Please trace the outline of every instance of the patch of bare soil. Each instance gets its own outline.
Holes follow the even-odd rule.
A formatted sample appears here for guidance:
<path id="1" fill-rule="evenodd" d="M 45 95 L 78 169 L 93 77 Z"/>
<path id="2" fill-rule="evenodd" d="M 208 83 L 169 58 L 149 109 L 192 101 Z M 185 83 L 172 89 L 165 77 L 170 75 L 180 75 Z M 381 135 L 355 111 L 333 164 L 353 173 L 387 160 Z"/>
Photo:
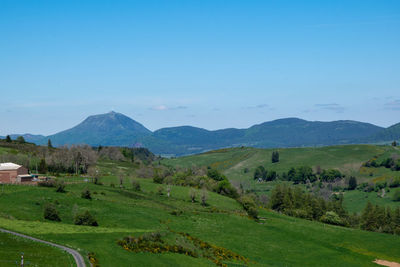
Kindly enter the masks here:
<path id="1" fill-rule="evenodd" d="M 394 267 L 400 267 L 400 263 L 387 261 L 385 260 L 381 260 L 377 259 L 373 262 L 375 263 L 383 266 Z"/>

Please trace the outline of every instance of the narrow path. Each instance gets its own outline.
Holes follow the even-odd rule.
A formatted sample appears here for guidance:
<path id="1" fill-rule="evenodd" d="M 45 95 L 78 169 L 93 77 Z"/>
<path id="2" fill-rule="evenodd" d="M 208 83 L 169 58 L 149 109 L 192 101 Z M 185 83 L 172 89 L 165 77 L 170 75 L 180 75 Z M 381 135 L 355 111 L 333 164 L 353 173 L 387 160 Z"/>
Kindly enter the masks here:
<path id="1" fill-rule="evenodd" d="M 76 263 L 77 267 L 86 267 L 83 257 L 79 254 L 79 252 L 73 249 L 60 245 L 50 242 L 42 240 L 29 236 L 11 231 L 4 229 L 0 228 L 0 232 L 8 233 L 14 235 L 28 239 L 38 242 L 50 245 L 51 246 L 59 248 L 63 250 L 72 255 Z"/>

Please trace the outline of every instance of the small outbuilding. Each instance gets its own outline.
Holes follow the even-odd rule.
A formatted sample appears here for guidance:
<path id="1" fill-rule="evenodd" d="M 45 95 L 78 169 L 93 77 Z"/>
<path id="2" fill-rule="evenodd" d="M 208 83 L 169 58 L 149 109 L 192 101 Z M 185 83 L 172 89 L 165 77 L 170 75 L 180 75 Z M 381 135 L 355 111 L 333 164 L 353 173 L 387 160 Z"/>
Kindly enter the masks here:
<path id="1" fill-rule="evenodd" d="M 32 178 L 29 174 L 27 168 L 17 164 L 8 162 L 10 163 L 0 163 L 0 182 L 3 183 L 19 183 L 29 181 L 33 180 L 32 179 Z"/>

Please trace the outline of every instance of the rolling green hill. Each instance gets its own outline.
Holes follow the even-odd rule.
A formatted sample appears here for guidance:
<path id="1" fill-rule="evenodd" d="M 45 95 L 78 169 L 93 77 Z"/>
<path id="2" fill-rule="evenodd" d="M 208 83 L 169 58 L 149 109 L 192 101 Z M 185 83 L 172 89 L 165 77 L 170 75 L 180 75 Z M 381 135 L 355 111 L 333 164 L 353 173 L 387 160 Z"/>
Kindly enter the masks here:
<path id="1" fill-rule="evenodd" d="M 160 186 L 165 189 L 165 185 L 157 185 L 149 180 L 139 180 L 142 186 L 142 192 L 136 192 L 131 189 L 128 180 L 125 184 L 125 189 L 117 189 L 109 186 L 108 182 L 116 182 L 117 178 L 109 178 L 103 186 L 83 183 L 67 185 L 67 193 L 58 193 L 52 188 L 21 186 L 6 186 L 0 198 L 0 209 L 4 217 L 0 217 L 0 226 L 47 240 L 70 246 L 77 249 L 84 255 L 91 252 L 95 254 L 101 266 L 130 266 L 135 265 L 158 266 L 212 266 L 212 262 L 202 257 L 198 258 L 172 253 L 155 254 L 151 253 L 137 253 L 126 251 L 115 242 L 128 235 L 140 236 L 145 233 L 157 231 L 168 235 L 170 229 L 187 233 L 204 241 L 235 252 L 249 259 L 249 266 L 303 266 L 376 266 L 371 262 L 377 258 L 399 262 L 400 239 L 396 236 L 363 231 L 323 224 L 289 217 L 265 210 L 260 211 L 261 217 L 266 218 L 260 224 L 245 216 L 240 206 L 232 199 L 209 192 L 209 207 L 203 207 L 198 203 L 191 203 L 188 197 L 190 188 L 172 186 L 171 197 L 156 193 Z M 72 212 L 87 209 L 94 214 L 100 227 L 76 226 L 72 224 Z M 42 216 L 44 202 L 54 202 L 59 211 L 62 222 L 58 223 L 45 221 Z M 85 188 L 89 188 L 93 194 L 93 200 L 80 199 L 80 193 Z M 177 209 L 183 213 L 178 216 L 172 215 Z M 19 209 L 11 208 L 18 205 Z"/>
<path id="2" fill-rule="evenodd" d="M 181 168 L 189 168 L 194 166 L 201 167 L 210 167 L 221 171 L 236 185 L 242 184 L 243 188 L 253 190 L 261 194 L 265 194 L 269 195 L 272 188 L 276 186 L 279 182 L 258 183 L 253 178 L 255 169 L 259 166 L 263 166 L 268 170 L 272 170 L 278 173 L 287 172 L 291 167 L 310 166 L 315 170 L 318 166 L 322 169 L 337 169 L 348 177 L 355 176 L 359 184 L 365 182 L 369 183 L 384 182 L 389 182 L 393 179 L 400 178 L 400 172 L 395 172 L 385 168 L 371 168 L 363 167 L 362 164 L 375 157 L 381 160 L 396 154 L 400 156 L 400 151 L 397 147 L 387 146 L 365 145 L 343 145 L 341 146 L 332 146 L 312 148 L 297 148 L 267 149 L 247 148 L 249 147 L 238 148 L 222 149 L 208 152 L 201 154 L 163 160 L 163 164 Z M 368 193 L 356 190 L 352 192 L 344 192 L 344 197 L 345 205 L 350 212 L 360 212 L 369 200 L 376 204 L 396 207 L 400 205 L 390 199 L 395 190 L 387 193 L 385 198 L 378 197 L 376 192 Z M 280 159 L 279 163 L 271 163 L 272 151 L 279 151 Z"/>
<path id="3" fill-rule="evenodd" d="M 100 172 L 102 185 L 90 183 L 87 176 L 67 176 L 57 178 L 66 181 L 66 193 L 58 193 L 54 187 L 39 187 L 19 185 L 2 185 L 0 189 L 0 227 L 8 229 L 74 248 L 87 258 L 89 253 L 95 256 L 101 266 L 215 266 L 207 253 L 194 257 L 177 253 L 131 252 L 116 243 L 129 236 L 144 238 L 158 232 L 165 242 L 194 250 L 194 240 L 204 247 L 210 246 L 224 253 L 233 253 L 248 260 L 248 266 L 374 266 L 373 260 L 378 259 L 400 262 L 399 250 L 400 240 L 397 236 L 336 226 L 290 217 L 259 207 L 259 221 L 249 218 L 239 201 L 208 191 L 205 206 L 200 203 L 201 190 L 188 187 L 154 183 L 152 179 L 132 177 L 143 166 L 127 161 L 100 160 L 96 165 Z M 272 149 L 242 148 L 223 149 L 198 155 L 152 162 L 154 166 L 173 165 L 181 168 L 195 166 L 211 166 L 222 171 L 234 182 L 247 182 L 260 192 L 266 191 L 280 182 L 254 183 L 251 171 L 259 164 L 278 171 L 285 170 L 291 166 L 318 164 L 324 168 L 337 168 L 346 173 L 358 173 L 361 180 L 360 164 L 372 157 L 382 158 L 398 152 L 397 148 L 386 146 L 357 145 L 326 147 L 280 149 L 280 163 L 270 163 Z M 89 210 L 98 223 L 98 227 L 74 225 L 75 215 Z M 51 202 L 59 213 L 62 222 L 46 221 L 43 216 L 44 207 Z M 358 211 L 364 206 L 365 196 L 357 194 L 348 198 L 355 203 L 348 208 Z M 226 258 L 222 261 L 229 266 L 242 266 L 243 262 Z M 371 180 L 387 174 L 381 168 L 376 175 L 364 177 Z M 92 198 L 86 199 L 81 197 L 83 190 L 90 190 Z M 375 202 L 386 206 L 388 200 L 376 197 Z M 132 179 L 140 183 L 140 191 L 133 189 Z M 13 148 L 1 148 L 2 153 L 11 152 Z M 190 195 L 197 193 L 197 201 L 192 202 Z M 122 187 L 118 187 L 122 173 Z M 199 244 L 196 251 L 202 251 Z M 167 196 L 169 186 L 171 196 Z M 244 173 L 246 167 L 250 172 Z"/>

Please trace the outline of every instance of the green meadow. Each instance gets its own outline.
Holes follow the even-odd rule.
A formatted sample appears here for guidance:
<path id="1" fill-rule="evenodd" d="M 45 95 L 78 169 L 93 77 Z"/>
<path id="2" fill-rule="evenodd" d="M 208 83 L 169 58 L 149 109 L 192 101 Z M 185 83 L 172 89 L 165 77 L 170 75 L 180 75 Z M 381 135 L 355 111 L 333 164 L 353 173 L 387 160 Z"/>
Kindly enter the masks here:
<path id="1" fill-rule="evenodd" d="M 29 240 L 6 233 L 0 232 L 0 266 L 19 266 L 22 254 L 25 259 L 25 266 L 46 266 L 50 267 L 55 266 L 71 267 L 76 266 L 72 256 L 56 248 L 40 243 Z"/>
<path id="2" fill-rule="evenodd" d="M 151 179 L 138 179 L 142 188 L 141 192 L 134 191 L 131 187 L 129 179 L 124 180 L 124 189 L 109 186 L 117 177 L 102 180 L 105 185 L 97 185 L 83 182 L 66 185 L 67 193 L 57 193 L 54 188 L 10 185 L 5 187 L 0 199 L 0 208 L 1 212 L 0 227 L 27 234 L 77 249 L 84 256 L 91 252 L 95 254 L 101 266 L 213 266 L 212 262 L 204 258 L 195 258 L 179 254 L 167 253 L 160 254 L 128 252 L 117 245 L 117 241 L 127 236 L 139 236 L 146 233 L 157 231 L 168 234 L 168 229 L 187 233 L 211 244 L 231 250 L 249 259 L 249 266 L 297 266 L 305 264 L 309 266 L 374 266 L 372 262 L 376 258 L 400 262 L 400 239 L 396 236 L 334 226 L 290 217 L 262 209 L 260 211 L 261 221 L 257 222 L 249 218 L 238 203 L 234 200 L 208 191 L 208 206 L 203 206 L 198 202 L 192 203 L 189 198 L 189 187 L 172 186 L 170 198 L 166 197 L 166 185 L 154 184 Z M 97 219 L 100 227 L 78 226 L 73 224 L 73 213 L 88 209 Z M 47 201 L 55 204 L 60 214 L 62 222 L 51 222 L 43 219 L 43 206 Z M 92 200 L 81 198 L 81 191 L 87 187 L 92 193 Z M 225 262 L 230 266 L 239 266 L 234 262 Z M 163 190 L 163 195 L 159 194 L 160 186 Z M 60 263 L 53 266 L 65 266 Z"/>
<path id="3" fill-rule="evenodd" d="M 101 174 L 100 185 L 92 184 L 90 177 L 73 175 L 56 178 L 66 181 L 66 193 L 57 193 L 54 187 L 46 187 L 15 185 L 0 185 L 0 227 L 19 232 L 76 249 L 84 256 L 89 265 L 88 254 L 93 253 L 101 266 L 216 266 L 212 261 L 204 257 L 193 257 L 183 254 L 169 253 L 132 252 L 124 249 L 116 243 L 125 237 L 132 236 L 136 237 L 158 232 L 167 239 L 183 246 L 189 246 L 170 232 L 182 232 L 218 248 L 229 250 L 248 259 L 248 266 L 375 266 L 373 260 L 378 259 L 400 262 L 400 240 L 398 236 L 330 225 L 286 216 L 259 206 L 260 220 L 256 221 L 248 217 L 243 208 L 236 200 L 208 191 L 206 206 L 201 205 L 200 197 L 202 190 L 179 186 L 170 186 L 171 197 L 167 196 L 167 184 L 155 184 L 151 178 L 134 178 L 133 173 L 144 166 L 125 161 L 99 160 L 97 166 Z M 383 157 L 398 153 L 397 149 L 387 146 L 354 145 L 332 147 L 279 149 L 280 163 L 271 163 L 272 149 L 237 148 L 220 150 L 192 156 L 154 161 L 153 166 L 173 166 L 181 169 L 195 166 L 219 169 L 235 184 L 241 183 L 257 193 L 268 194 L 280 181 L 256 183 L 253 179 L 253 170 L 260 165 L 278 172 L 286 171 L 291 167 L 304 165 L 338 169 L 347 175 L 355 175 L 359 181 L 379 181 L 393 178 L 397 173 L 384 168 L 362 168 L 362 163 L 374 157 Z M 23 252 L 27 261 L 38 262 L 37 266 L 71 266 L 71 257 L 56 249 L 29 241 L 0 234 L 3 254 L 1 258 L 11 262 Z M 399 206 L 390 199 L 394 191 L 387 192 L 383 199 L 377 192 L 354 191 L 344 191 L 344 205 L 349 212 L 360 212 L 368 201 L 381 205 Z M 87 210 L 97 219 L 98 227 L 74 225 L 74 216 Z M 60 214 L 61 222 L 48 221 L 43 218 L 44 205 L 51 202 Z M 226 266 L 243 266 L 243 262 L 224 260 Z M 90 191 L 92 199 L 83 199 L 81 195 L 86 188 Z M 135 191 L 132 185 L 132 178 L 140 183 L 141 191 Z M 189 196 L 194 189 L 197 196 L 194 204 Z M 123 172 L 122 188 L 120 186 L 120 176 Z M 53 256 L 60 260 L 56 262 L 50 260 Z"/>
<path id="4" fill-rule="evenodd" d="M 359 184 L 365 182 L 373 183 L 380 182 L 389 182 L 393 179 L 400 178 L 400 172 L 392 171 L 383 167 L 377 168 L 363 167 L 362 164 L 375 157 L 380 161 L 385 158 L 395 155 L 400 156 L 400 152 L 399 147 L 370 145 L 345 145 L 341 146 L 333 146 L 309 148 L 291 148 L 275 149 L 239 148 L 222 149 L 201 154 L 177 158 L 163 159 L 163 164 L 179 168 L 202 167 L 209 167 L 217 169 L 221 171 L 236 185 L 241 184 L 246 189 L 250 189 L 261 194 L 269 195 L 271 189 L 275 187 L 281 181 L 267 182 L 259 183 L 253 179 L 254 170 L 259 166 L 263 166 L 268 170 L 272 170 L 278 173 L 287 172 L 291 167 L 310 166 L 315 170 L 318 166 L 322 169 L 336 169 L 348 176 L 355 176 Z M 378 193 L 374 192 L 367 193 L 356 190 L 344 192 L 344 202 L 349 211 L 354 212 L 358 212 L 362 210 L 368 201 L 370 201 L 375 204 L 384 205 L 395 207 L 400 204 L 392 201 L 392 197 L 395 189 L 385 194 L 384 198 L 378 197 Z M 280 161 L 277 163 L 271 163 L 272 151 L 278 151 L 280 156 Z"/>

